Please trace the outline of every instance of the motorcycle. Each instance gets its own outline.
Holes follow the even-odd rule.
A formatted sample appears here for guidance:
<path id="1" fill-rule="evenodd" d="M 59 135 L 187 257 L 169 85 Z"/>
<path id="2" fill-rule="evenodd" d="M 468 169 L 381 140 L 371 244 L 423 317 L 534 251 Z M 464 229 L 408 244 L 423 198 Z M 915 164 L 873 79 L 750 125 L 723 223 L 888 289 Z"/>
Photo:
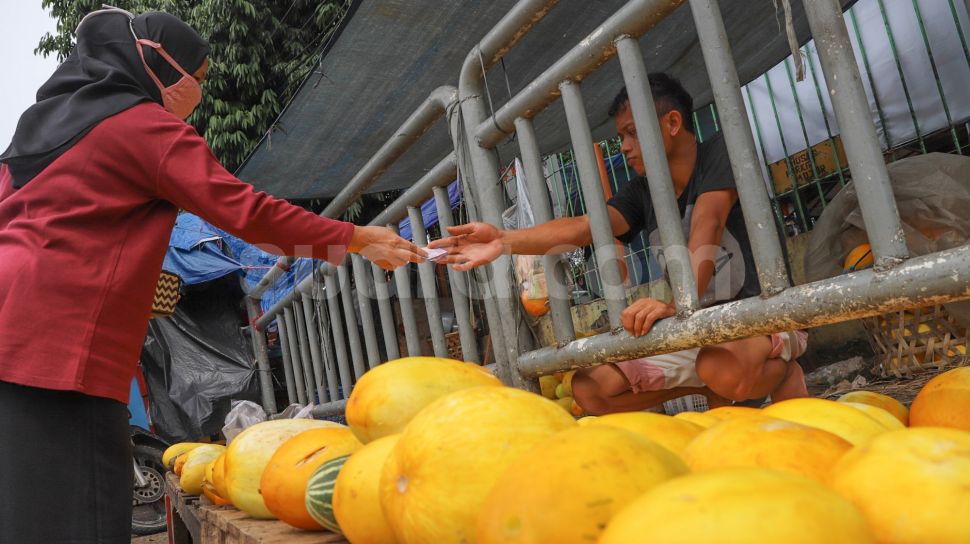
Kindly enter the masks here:
<path id="1" fill-rule="evenodd" d="M 131 531 L 137 535 L 147 535 L 157 533 L 166 530 L 166 517 L 164 476 L 166 469 L 162 461 L 162 455 L 169 444 L 151 432 L 144 404 L 139 393 L 137 382 L 133 382 L 131 398 L 129 402 L 130 425 L 133 456 L 133 487 Z"/>

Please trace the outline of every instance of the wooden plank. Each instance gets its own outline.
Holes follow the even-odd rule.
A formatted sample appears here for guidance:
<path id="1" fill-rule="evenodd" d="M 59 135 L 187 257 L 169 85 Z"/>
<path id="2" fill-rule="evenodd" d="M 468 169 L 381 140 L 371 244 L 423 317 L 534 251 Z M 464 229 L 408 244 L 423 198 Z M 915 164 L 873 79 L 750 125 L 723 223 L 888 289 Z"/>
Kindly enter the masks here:
<path id="1" fill-rule="evenodd" d="M 179 477 L 171 472 L 167 472 L 165 476 L 165 493 L 169 498 L 172 506 L 173 512 L 177 514 L 183 524 L 190 534 L 193 541 L 199 541 L 201 536 L 201 523 L 198 516 L 197 510 L 198 496 L 186 495 L 179 485 Z"/>
<path id="2" fill-rule="evenodd" d="M 202 521 L 204 527 L 202 544 L 348 544 L 342 536 L 333 533 L 320 531 L 305 531 L 291 527 L 278 520 L 261 520 L 252 518 L 243 512 L 229 506 L 206 505 L 200 509 Z"/>

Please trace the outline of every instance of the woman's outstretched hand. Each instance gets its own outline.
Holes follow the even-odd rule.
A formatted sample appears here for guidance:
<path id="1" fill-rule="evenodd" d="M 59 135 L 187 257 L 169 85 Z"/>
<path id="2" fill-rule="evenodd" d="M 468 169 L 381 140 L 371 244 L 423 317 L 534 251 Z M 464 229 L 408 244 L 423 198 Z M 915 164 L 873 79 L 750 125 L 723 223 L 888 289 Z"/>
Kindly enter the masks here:
<path id="1" fill-rule="evenodd" d="M 404 239 L 388 228 L 376 226 L 355 226 L 353 234 L 348 248 L 349 252 L 359 254 L 386 270 L 393 270 L 409 262 L 419 263 L 425 260 L 426 256 L 425 252 L 409 241 Z"/>
<path id="2" fill-rule="evenodd" d="M 428 245 L 428 249 L 446 249 L 449 253 L 436 262 L 452 264 L 455 271 L 466 271 L 488 263 L 499 257 L 504 252 L 504 246 L 500 229 L 488 224 L 476 222 L 447 228 L 451 236 L 433 241 Z"/>

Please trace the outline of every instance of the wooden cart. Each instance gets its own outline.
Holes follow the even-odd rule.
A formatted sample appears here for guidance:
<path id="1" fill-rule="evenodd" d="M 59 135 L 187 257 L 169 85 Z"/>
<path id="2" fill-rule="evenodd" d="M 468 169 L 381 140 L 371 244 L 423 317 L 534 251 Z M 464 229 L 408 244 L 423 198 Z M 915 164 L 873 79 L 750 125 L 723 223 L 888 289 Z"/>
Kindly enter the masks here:
<path id="1" fill-rule="evenodd" d="M 231 506 L 216 506 L 204 497 L 187 495 L 179 488 L 177 476 L 170 472 L 166 476 L 166 506 L 168 518 L 168 539 L 171 544 L 348 544 L 342 536 L 328 532 L 313 532 L 296 529 L 276 520 L 257 520 Z"/>

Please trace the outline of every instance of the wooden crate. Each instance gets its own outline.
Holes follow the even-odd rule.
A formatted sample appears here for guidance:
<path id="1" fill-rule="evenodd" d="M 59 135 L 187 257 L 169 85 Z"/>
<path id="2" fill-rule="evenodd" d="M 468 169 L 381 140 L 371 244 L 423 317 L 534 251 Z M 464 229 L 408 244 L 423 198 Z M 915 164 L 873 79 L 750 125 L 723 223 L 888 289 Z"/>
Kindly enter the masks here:
<path id="1" fill-rule="evenodd" d="M 169 471 L 166 475 L 166 499 L 171 503 L 169 530 L 169 542 L 180 544 L 348 544 L 344 537 L 327 531 L 306 531 L 294 528 L 278 520 L 258 520 L 231 506 L 216 506 L 204 497 L 187 495 L 178 488 L 178 477 Z"/>
<path id="2" fill-rule="evenodd" d="M 307 531 L 293 528 L 278 520 L 257 520 L 231 506 L 206 505 L 201 507 L 200 519 L 202 523 L 200 544 L 347 544 L 346 540 L 340 535 L 324 531 Z"/>
<path id="3" fill-rule="evenodd" d="M 967 329 L 961 326 L 953 319 L 941 304 L 905 311 L 893 312 L 862 320 L 875 356 L 873 372 L 883 376 L 910 377 L 913 371 L 925 369 L 939 369 L 952 364 L 967 365 Z"/>

